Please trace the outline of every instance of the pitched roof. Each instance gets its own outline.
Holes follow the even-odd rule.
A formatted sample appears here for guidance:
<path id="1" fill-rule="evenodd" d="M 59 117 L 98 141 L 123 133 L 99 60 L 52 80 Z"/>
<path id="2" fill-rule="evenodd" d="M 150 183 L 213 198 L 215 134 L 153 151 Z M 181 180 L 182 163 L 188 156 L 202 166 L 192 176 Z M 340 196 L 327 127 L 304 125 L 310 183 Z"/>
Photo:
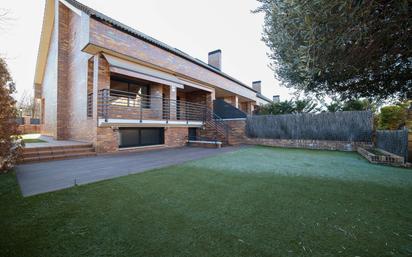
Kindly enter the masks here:
<path id="1" fill-rule="evenodd" d="M 202 61 L 191 56 L 176 48 L 172 47 L 141 32 L 128 26 L 109 17 L 81 3 L 75 0 L 64 0 L 69 3 L 76 8 L 82 11 L 91 17 L 106 22 L 110 24 L 114 27 L 124 32 L 136 37 L 140 39 L 156 46 L 172 53 L 187 60 L 222 76 L 250 90 L 257 93 L 257 91 L 245 84 L 225 73 L 207 64 Z"/>
<path id="2" fill-rule="evenodd" d="M 258 92 L 256 96 L 266 101 L 271 102 L 272 102 L 272 100 L 266 97 L 260 93 Z"/>

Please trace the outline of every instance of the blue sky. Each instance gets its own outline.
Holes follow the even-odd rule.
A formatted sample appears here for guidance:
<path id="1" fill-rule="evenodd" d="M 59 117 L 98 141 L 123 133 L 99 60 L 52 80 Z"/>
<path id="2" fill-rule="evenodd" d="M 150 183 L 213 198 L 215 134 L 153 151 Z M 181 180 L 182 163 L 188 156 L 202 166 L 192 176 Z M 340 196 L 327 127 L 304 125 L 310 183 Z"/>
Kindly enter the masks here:
<path id="1" fill-rule="evenodd" d="M 273 73 L 268 66 L 270 61 L 267 55 L 268 49 L 261 40 L 262 34 L 263 15 L 250 13 L 259 5 L 255 0 L 224 0 L 210 0 L 206 1 L 182 0 L 171 1 L 163 0 L 118 0 L 114 1 L 88 0 L 79 0 L 83 3 L 111 17 L 202 60 L 207 62 L 207 52 L 221 48 L 222 52 L 222 70 L 250 86 L 253 80 L 262 80 L 262 90 L 264 95 L 268 97 L 277 94 L 281 95 L 281 99 L 290 98 L 289 90 L 280 86 Z M 5 57 L 17 86 L 18 92 L 17 99 L 24 91 L 31 93 L 40 34 L 45 0 L 24 1 L 24 9 L 21 0 L 2 0 L 1 8 L 8 10 L 8 21 L 2 25 L 0 32 L 0 55 Z"/>

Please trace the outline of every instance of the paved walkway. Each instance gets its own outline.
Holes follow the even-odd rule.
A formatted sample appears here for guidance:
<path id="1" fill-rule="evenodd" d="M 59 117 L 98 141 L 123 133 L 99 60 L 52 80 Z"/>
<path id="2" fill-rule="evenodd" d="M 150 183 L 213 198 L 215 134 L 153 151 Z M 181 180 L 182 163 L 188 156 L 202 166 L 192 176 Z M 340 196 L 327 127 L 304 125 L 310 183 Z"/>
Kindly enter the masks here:
<path id="1" fill-rule="evenodd" d="M 64 160 L 30 164 L 23 164 L 16 167 L 16 171 L 17 177 L 23 196 L 29 196 L 44 193 L 72 187 L 76 184 L 80 185 L 131 174 L 140 173 L 149 170 L 182 163 L 187 161 L 194 160 L 233 151 L 238 147 L 224 147 L 219 149 L 209 148 L 185 147 L 184 148 L 166 149 L 147 152 L 135 153 L 127 153 L 108 155 L 103 155 L 78 159 Z"/>
<path id="2" fill-rule="evenodd" d="M 36 143 L 27 143 L 25 144 L 25 148 L 29 148 L 46 147 L 63 146 L 82 145 L 87 144 L 91 144 L 89 143 L 82 142 L 71 140 L 56 140 L 51 137 L 43 135 L 37 134 L 30 134 L 25 136 L 26 138 L 31 139 L 39 139 L 44 141 L 46 142 Z"/>

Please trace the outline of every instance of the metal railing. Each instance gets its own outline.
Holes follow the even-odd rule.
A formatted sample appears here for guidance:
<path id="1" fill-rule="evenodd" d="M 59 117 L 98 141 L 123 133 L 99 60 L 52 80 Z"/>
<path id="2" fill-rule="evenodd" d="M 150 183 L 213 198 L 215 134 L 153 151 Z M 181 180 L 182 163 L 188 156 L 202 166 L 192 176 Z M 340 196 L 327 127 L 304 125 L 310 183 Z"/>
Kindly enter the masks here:
<path id="1" fill-rule="evenodd" d="M 204 103 L 196 103 L 148 95 L 144 95 L 136 93 L 116 90 L 103 89 L 99 91 L 98 100 L 98 116 L 106 121 L 111 118 L 117 118 L 136 119 L 141 121 L 146 120 L 166 120 L 167 122 L 171 120 L 194 121 L 205 121 L 206 118 L 207 108 Z"/>
<path id="2" fill-rule="evenodd" d="M 93 115 L 93 93 L 91 93 L 87 95 L 87 117 L 92 117 Z"/>
<path id="3" fill-rule="evenodd" d="M 136 119 L 141 122 L 144 120 L 165 120 L 166 122 L 173 121 L 201 121 L 204 129 L 210 132 L 207 137 L 201 137 L 203 140 L 228 142 L 229 128 L 225 121 L 217 115 L 203 103 L 196 103 L 166 98 L 116 90 L 103 89 L 99 91 L 98 98 L 98 117 L 103 118 L 106 122 L 112 118 Z"/>
<path id="4" fill-rule="evenodd" d="M 212 110 L 208 109 L 206 111 L 206 118 L 204 122 L 204 125 L 206 129 L 213 130 L 214 134 L 212 140 L 215 141 L 222 141 L 222 143 L 224 143 L 228 144 L 229 134 L 229 127 L 222 118 L 215 114 Z"/>

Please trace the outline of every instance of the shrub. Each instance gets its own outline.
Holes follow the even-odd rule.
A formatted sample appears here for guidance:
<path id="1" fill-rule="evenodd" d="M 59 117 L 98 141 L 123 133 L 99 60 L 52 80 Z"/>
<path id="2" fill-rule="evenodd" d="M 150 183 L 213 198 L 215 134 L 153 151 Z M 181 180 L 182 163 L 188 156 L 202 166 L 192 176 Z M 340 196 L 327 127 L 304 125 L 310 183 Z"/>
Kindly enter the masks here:
<path id="1" fill-rule="evenodd" d="M 405 125 L 406 119 L 406 110 L 404 107 L 400 106 L 385 106 L 387 107 L 382 107 L 379 116 L 379 129 L 388 130 L 396 130 Z"/>
<path id="2" fill-rule="evenodd" d="M 15 101 L 11 95 L 15 90 L 14 83 L 13 83 L 6 64 L 4 60 L 0 57 L 0 172 L 6 172 L 12 168 L 20 156 L 22 150 L 21 139 L 19 135 L 18 126 L 16 122 L 17 112 L 15 105 Z"/>

